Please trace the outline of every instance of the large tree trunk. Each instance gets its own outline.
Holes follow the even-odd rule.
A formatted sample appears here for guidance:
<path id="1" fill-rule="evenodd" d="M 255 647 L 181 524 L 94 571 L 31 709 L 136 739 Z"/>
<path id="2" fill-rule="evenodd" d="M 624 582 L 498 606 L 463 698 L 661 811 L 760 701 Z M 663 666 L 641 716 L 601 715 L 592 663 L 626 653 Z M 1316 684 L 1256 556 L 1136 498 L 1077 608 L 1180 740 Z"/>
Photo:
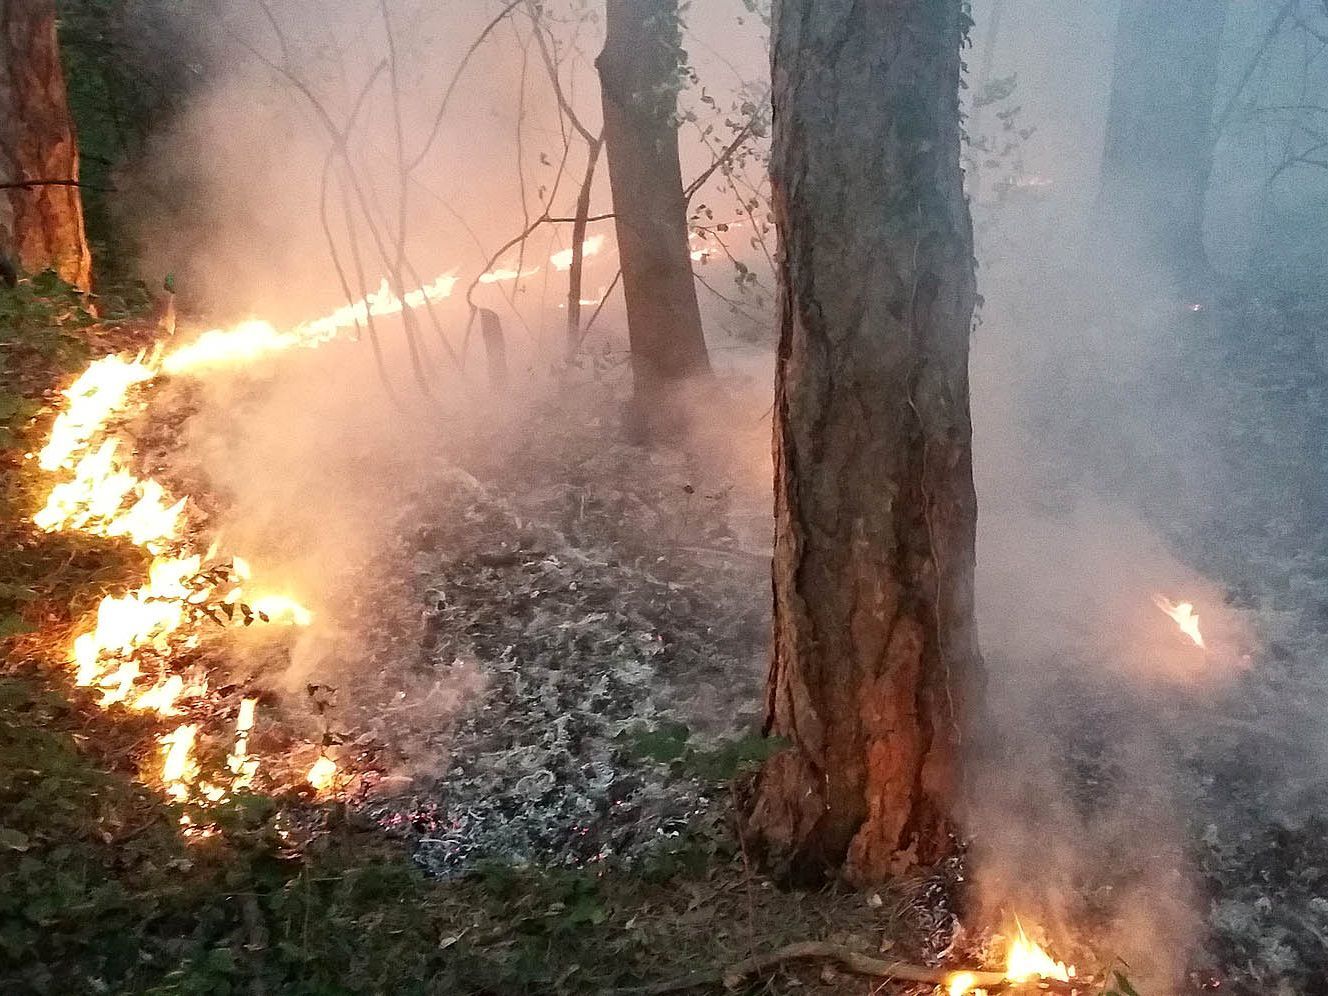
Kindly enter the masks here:
<path id="1" fill-rule="evenodd" d="M 90 286 L 91 258 L 84 230 L 81 194 L 75 183 L 79 175 L 78 153 L 57 42 L 54 0 L 0 0 L 0 182 L 35 181 L 65 181 L 7 190 L 10 211 L 9 238 L 23 268 L 34 273 L 51 267 L 66 281 L 85 290 Z"/>
<path id="2" fill-rule="evenodd" d="M 746 828 L 774 862 L 797 881 L 839 871 L 855 883 L 877 880 L 913 863 L 934 861 L 950 851 L 964 706 L 981 669 L 972 610 L 976 504 L 972 479 L 968 375 L 969 335 L 975 296 L 972 233 L 960 168 L 960 46 L 969 21 L 955 0 L 896 0 L 887 4 L 779 0 L 774 29 L 774 205 L 783 251 L 780 271 L 781 325 L 775 417 L 774 647 L 768 682 L 768 728 L 791 743 L 768 761 L 757 781 Z"/>
<path id="3" fill-rule="evenodd" d="M 1211 167 L 1214 138 L 1212 124 L 1220 51 L 1229 0 L 1166 0 L 1123 0 L 1117 30 L 1114 71 L 1104 148 L 1099 213 L 1101 228 L 1128 252 L 1139 251 L 1146 266 L 1170 272 L 1183 282 L 1204 278 L 1208 268 L 1203 239 L 1204 206 Z"/>
<path id="4" fill-rule="evenodd" d="M 678 0 L 606 0 L 606 44 L 597 62 L 602 89 L 605 152 L 608 163 L 627 314 L 636 399 L 652 417 L 677 400 L 677 390 L 688 380 L 710 371 L 701 322 L 688 243 L 687 208 L 681 176 L 676 117 L 681 58 Z"/>

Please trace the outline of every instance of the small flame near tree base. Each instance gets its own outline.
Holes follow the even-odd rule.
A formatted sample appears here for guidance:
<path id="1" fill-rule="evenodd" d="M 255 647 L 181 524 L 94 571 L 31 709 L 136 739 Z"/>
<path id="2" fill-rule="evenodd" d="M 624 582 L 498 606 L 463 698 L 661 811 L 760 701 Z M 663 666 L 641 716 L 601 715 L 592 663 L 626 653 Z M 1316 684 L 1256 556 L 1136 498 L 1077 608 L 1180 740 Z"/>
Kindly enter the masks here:
<path id="1" fill-rule="evenodd" d="M 1014 930 L 1007 949 L 1001 986 L 1018 986 L 1051 982 L 1071 983 L 1077 980 L 1076 967 L 1054 958 L 1038 944 L 1029 938 L 1020 919 L 1016 915 Z M 948 978 L 944 986 L 947 996 L 977 996 L 988 991 L 981 983 L 986 973 L 979 974 L 971 971 L 958 971 Z"/>

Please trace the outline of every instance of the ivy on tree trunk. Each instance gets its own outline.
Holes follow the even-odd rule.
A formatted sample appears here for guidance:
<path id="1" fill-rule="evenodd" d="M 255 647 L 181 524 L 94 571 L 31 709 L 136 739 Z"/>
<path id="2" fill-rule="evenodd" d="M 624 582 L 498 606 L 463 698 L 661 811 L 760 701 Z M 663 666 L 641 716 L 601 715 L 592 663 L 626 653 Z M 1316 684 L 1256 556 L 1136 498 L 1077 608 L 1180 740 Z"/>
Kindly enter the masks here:
<path id="1" fill-rule="evenodd" d="M 608 163 L 627 316 L 636 401 L 646 420 L 671 419 L 678 393 L 687 381 L 710 372 L 692 269 L 688 238 L 687 209 L 678 150 L 677 96 L 683 67 L 677 0 L 606 0 L 606 44 L 597 62 L 602 91 L 605 153 Z"/>

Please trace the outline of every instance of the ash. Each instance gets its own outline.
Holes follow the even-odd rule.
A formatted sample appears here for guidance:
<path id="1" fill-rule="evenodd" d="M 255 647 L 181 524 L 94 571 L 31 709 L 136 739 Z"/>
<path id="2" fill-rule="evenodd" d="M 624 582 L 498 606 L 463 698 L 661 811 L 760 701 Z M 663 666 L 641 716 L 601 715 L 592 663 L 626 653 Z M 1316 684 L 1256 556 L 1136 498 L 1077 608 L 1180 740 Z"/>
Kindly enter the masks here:
<path id="1" fill-rule="evenodd" d="M 664 735 L 698 752 L 756 731 L 768 619 L 768 559 L 759 546 L 769 514 L 745 516 L 735 494 L 744 486 L 689 455 L 582 435 L 545 435 L 484 468 L 489 484 L 453 469 L 431 493 L 430 523 L 409 538 L 424 611 L 422 641 L 429 665 L 437 674 L 480 672 L 484 686 L 451 730 L 447 771 L 416 791 L 410 809 L 374 807 L 380 821 L 406 830 L 417 841 L 416 859 L 431 873 L 452 878 L 488 861 L 580 865 L 602 861 L 636 861 L 694 828 L 723 818 L 726 785 L 649 756 L 651 739 Z M 591 408 L 576 419 L 563 412 L 544 424 L 561 427 L 610 417 Z"/>

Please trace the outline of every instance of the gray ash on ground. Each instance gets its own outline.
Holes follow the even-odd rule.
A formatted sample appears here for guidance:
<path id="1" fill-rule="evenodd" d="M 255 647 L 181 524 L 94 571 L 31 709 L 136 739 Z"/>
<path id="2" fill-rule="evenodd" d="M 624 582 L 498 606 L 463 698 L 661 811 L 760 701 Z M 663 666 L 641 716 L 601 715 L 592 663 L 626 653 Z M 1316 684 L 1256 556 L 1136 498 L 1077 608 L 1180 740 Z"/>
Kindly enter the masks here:
<path id="1" fill-rule="evenodd" d="M 689 458 L 680 453 L 651 453 L 615 440 L 590 440 L 583 434 L 539 439 L 543 462 L 511 460 L 521 477 L 489 486 L 458 470 L 433 492 L 428 523 L 409 537 L 424 619 L 423 651 L 436 674 L 479 672 L 484 687 L 463 710 L 449 737 L 447 770 L 429 784 L 415 783 L 410 809 L 374 806 L 380 819 L 416 838 L 419 864 L 441 876 L 460 875 L 487 861 L 581 865 L 597 861 L 638 859 L 676 840 L 690 828 L 719 818 L 712 792 L 727 793 L 721 781 L 652 755 L 647 744 L 663 730 L 695 752 L 752 734 L 757 726 L 763 666 L 768 584 L 764 557 L 716 541 L 732 534 L 729 511 L 714 498 L 704 512 L 689 507 L 688 491 L 719 495 L 726 482 L 698 488 Z M 660 555 L 660 534 L 677 538 Z M 587 464 L 613 462 L 613 471 Z"/>

